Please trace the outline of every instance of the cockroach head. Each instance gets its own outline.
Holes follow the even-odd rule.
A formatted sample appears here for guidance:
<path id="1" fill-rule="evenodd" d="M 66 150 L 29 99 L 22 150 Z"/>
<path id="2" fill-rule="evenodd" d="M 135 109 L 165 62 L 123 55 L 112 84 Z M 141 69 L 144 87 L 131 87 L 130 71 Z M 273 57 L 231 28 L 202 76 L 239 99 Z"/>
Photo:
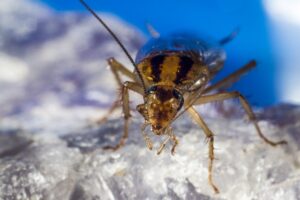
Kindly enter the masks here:
<path id="1" fill-rule="evenodd" d="M 153 132 L 158 135 L 162 134 L 167 127 L 174 118 L 182 106 L 184 101 L 181 93 L 173 87 L 161 85 L 162 86 L 153 86 L 148 89 L 146 93 L 145 99 L 145 103 L 137 106 L 137 109 L 143 116 L 148 123 L 151 124 Z"/>

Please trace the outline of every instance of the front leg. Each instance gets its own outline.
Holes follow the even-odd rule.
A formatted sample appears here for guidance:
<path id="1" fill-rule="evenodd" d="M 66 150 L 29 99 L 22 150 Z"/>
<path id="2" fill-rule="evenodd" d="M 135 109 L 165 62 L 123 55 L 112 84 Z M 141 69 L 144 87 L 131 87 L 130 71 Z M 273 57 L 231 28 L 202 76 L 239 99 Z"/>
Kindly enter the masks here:
<path id="1" fill-rule="evenodd" d="M 142 134 L 145 141 L 146 145 L 150 151 L 151 150 L 153 149 L 153 143 L 152 141 L 145 131 L 145 129 L 149 124 L 150 123 L 146 122 L 142 125 L 141 130 Z"/>
<path id="2" fill-rule="evenodd" d="M 196 111 L 193 107 L 189 107 L 187 111 L 188 111 L 191 116 L 195 121 L 203 130 L 209 143 L 209 158 L 208 175 L 208 179 L 209 183 L 212 187 L 215 193 L 219 193 L 219 189 L 217 187 L 214 183 L 212 176 L 213 162 L 215 158 L 214 153 L 214 135 L 213 133 L 208 127 L 200 115 Z"/>
<path id="3" fill-rule="evenodd" d="M 123 86 L 122 80 L 121 79 L 120 74 L 123 75 L 136 83 L 137 83 L 136 77 L 134 73 L 129 70 L 123 65 L 119 62 L 117 61 L 113 58 L 109 58 L 107 61 L 113 75 L 117 83 L 119 88 L 122 88 Z M 121 92 L 120 94 L 119 92 L 117 98 L 104 116 L 96 120 L 97 125 L 98 124 L 101 124 L 107 121 L 108 117 L 120 106 L 121 106 L 120 102 L 119 98 L 120 99 L 122 91 Z"/>
<path id="4" fill-rule="evenodd" d="M 178 140 L 173 132 L 171 127 L 170 126 L 168 134 L 173 142 L 173 145 L 171 150 L 171 154 L 174 155 L 175 155 L 175 150 L 179 143 Z"/>
<path id="5" fill-rule="evenodd" d="M 123 134 L 120 140 L 116 146 L 107 146 L 103 148 L 106 149 L 116 150 L 122 147 L 125 143 L 128 137 L 129 120 L 131 116 L 130 112 L 129 99 L 129 90 L 139 93 L 143 90 L 140 85 L 134 82 L 125 82 L 122 86 L 121 91 L 122 99 L 121 99 L 123 111 L 124 119 L 124 129 Z"/>

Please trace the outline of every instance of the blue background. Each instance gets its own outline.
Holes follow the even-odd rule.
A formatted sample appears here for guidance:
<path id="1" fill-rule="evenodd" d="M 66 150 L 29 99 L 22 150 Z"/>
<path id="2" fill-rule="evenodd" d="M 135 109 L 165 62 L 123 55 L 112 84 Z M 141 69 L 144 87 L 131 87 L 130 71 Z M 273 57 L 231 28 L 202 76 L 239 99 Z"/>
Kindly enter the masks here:
<path id="1" fill-rule="evenodd" d="M 224 69 L 217 78 L 218 79 L 240 67 L 251 59 L 255 59 L 258 63 L 258 67 L 250 72 L 234 85 L 232 89 L 240 90 L 248 99 L 253 104 L 259 106 L 266 106 L 278 102 L 278 98 L 275 78 L 276 72 L 276 65 L 273 54 L 271 45 L 267 18 L 261 1 L 259 0 L 191 0 L 182 1 L 166 0 L 154 0 L 148 1 L 128 0 L 124 1 L 118 0 L 85 0 L 94 10 L 99 11 L 112 13 L 127 22 L 135 26 L 150 37 L 145 27 L 145 22 L 150 22 L 160 33 L 165 34 L 180 30 L 189 30 L 198 33 L 203 33 L 216 39 L 220 39 L 226 36 L 239 26 L 240 30 L 238 36 L 231 42 L 224 47 L 227 53 L 227 60 Z M 58 12 L 71 11 L 87 12 L 78 0 L 38 0 L 41 2 L 48 5 Z"/>

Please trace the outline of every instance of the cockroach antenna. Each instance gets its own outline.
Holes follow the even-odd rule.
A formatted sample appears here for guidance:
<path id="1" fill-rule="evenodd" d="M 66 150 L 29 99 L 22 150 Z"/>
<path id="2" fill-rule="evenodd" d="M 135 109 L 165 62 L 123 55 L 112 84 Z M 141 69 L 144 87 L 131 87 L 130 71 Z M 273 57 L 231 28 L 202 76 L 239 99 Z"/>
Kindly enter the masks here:
<path id="1" fill-rule="evenodd" d="M 146 93 L 146 89 L 144 81 L 138 68 L 133 59 L 130 55 L 128 51 L 117 36 L 114 33 L 102 19 L 96 14 L 84 0 L 79 0 L 84 7 L 98 20 L 109 33 L 114 39 L 121 48 L 128 58 L 134 67 L 140 79 L 144 92 Z"/>

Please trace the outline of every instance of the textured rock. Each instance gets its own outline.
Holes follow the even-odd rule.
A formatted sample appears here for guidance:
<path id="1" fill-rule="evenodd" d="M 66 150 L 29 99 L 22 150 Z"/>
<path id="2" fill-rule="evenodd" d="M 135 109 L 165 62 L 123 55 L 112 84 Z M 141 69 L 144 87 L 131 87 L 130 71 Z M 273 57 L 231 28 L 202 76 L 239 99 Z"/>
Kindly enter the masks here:
<path id="1" fill-rule="evenodd" d="M 236 118 L 208 117 L 207 122 L 216 135 L 216 151 L 217 161 L 215 162 L 214 173 L 215 180 L 221 191 L 219 195 L 214 194 L 207 181 L 207 146 L 201 130 L 187 119 L 180 119 L 174 126 L 174 130 L 180 141 L 175 157 L 170 155 L 170 146 L 159 156 L 147 149 L 141 136 L 139 128 L 141 122 L 137 117 L 132 121 L 129 140 L 125 147 L 115 152 L 105 151 L 100 148 L 105 145 L 115 143 L 122 132 L 122 122 L 115 120 L 110 121 L 104 125 L 84 128 L 58 136 L 54 133 L 32 133 L 19 130 L 2 130 L 0 140 L 4 144 L 9 144 L 9 147 L 1 145 L 0 174 L 0 193 L 2 199 L 128 199 L 271 199 L 299 199 L 300 172 L 299 167 L 299 138 L 295 137 L 299 132 L 299 123 L 289 123 L 279 126 L 273 125 L 268 121 L 261 121 L 260 124 L 264 132 L 271 138 L 285 138 L 290 144 L 274 148 L 267 145 L 259 139 L 252 125 Z M 289 113 L 300 119 L 300 111 L 298 107 Z M 282 107 L 273 108 L 274 112 L 279 112 Z M 283 119 L 287 116 L 283 115 Z"/>

